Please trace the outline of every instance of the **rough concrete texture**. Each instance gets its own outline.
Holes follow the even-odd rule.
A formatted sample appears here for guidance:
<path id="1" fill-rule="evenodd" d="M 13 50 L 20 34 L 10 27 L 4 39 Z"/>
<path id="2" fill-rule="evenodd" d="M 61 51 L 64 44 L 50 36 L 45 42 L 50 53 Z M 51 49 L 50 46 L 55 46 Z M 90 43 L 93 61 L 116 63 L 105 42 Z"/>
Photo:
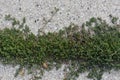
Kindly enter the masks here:
<path id="1" fill-rule="evenodd" d="M 0 0 L 0 26 L 2 27 L 10 25 L 10 23 L 8 23 L 5 21 L 4 20 L 4 16 L 8 14 L 10 14 L 20 20 L 24 17 L 26 17 L 27 21 L 27 23 L 31 29 L 34 33 L 37 33 L 38 28 L 40 28 L 44 26 L 45 22 L 45 20 L 49 20 L 51 17 L 51 12 L 55 11 L 54 9 L 55 7 L 59 9 L 59 11 L 55 14 L 50 22 L 46 25 L 44 29 L 46 32 L 51 31 L 55 31 L 64 27 L 67 27 L 71 22 L 76 24 L 80 25 L 84 22 L 90 18 L 94 16 L 95 17 L 102 17 L 102 18 L 107 20 L 108 22 L 108 18 L 109 14 L 111 14 L 115 16 L 120 17 L 120 0 Z"/>
<path id="2" fill-rule="evenodd" d="M 92 17 L 101 17 L 109 22 L 109 14 L 111 14 L 114 16 L 120 17 L 120 0 L 0 0 L 0 28 L 8 27 L 12 26 L 10 25 L 12 24 L 4 19 L 5 15 L 9 14 L 16 18 L 20 20 L 22 20 L 23 17 L 26 17 L 28 26 L 29 26 L 33 33 L 34 32 L 36 35 L 38 29 L 44 27 L 45 32 L 52 31 L 56 31 L 64 27 L 67 27 L 70 23 L 74 23 L 80 25 L 87 20 Z M 13 76 L 17 67 L 13 67 L 9 65 L 3 66 L 1 63 L 0 66 L 0 80 L 30 80 L 31 76 L 32 75 L 19 76 L 16 78 Z M 62 80 L 64 76 L 64 73 L 62 69 L 61 69 L 57 71 L 53 69 L 54 70 L 52 70 L 48 72 L 47 70 L 43 76 L 42 80 Z M 103 78 L 102 80 L 120 80 L 120 71 L 116 71 L 112 70 L 110 74 L 107 72 L 104 73 Z M 87 78 L 86 79 L 87 72 L 86 72 L 82 74 L 81 73 L 77 80 L 91 80 Z M 55 8 L 58 8 L 59 10 L 45 26 L 45 20 L 47 21 L 51 18 L 52 14 L 50 13 L 55 11 Z"/>

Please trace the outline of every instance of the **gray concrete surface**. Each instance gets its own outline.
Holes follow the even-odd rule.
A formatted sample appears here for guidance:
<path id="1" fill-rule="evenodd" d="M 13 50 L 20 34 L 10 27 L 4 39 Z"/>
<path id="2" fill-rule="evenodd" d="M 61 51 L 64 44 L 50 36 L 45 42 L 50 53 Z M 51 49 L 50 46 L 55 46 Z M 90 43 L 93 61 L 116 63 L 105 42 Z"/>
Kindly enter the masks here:
<path id="1" fill-rule="evenodd" d="M 20 20 L 24 17 L 28 18 L 27 19 L 27 23 L 31 29 L 33 31 L 31 32 L 37 33 L 38 28 L 39 28 L 43 27 L 45 22 L 44 19 L 49 20 L 51 17 L 51 12 L 55 10 L 54 9 L 55 7 L 59 9 L 58 13 L 56 13 L 50 22 L 44 27 L 45 32 L 51 31 L 55 31 L 60 29 L 64 27 L 67 27 L 71 22 L 76 24 L 80 25 L 84 22 L 90 18 L 94 16 L 95 17 L 101 17 L 106 20 L 109 21 L 108 19 L 108 15 L 111 14 L 115 16 L 120 17 L 120 0 L 0 0 L 0 26 L 3 27 L 10 25 L 10 23 L 6 23 L 8 22 L 4 21 L 4 17 L 6 14 L 10 14 Z"/>

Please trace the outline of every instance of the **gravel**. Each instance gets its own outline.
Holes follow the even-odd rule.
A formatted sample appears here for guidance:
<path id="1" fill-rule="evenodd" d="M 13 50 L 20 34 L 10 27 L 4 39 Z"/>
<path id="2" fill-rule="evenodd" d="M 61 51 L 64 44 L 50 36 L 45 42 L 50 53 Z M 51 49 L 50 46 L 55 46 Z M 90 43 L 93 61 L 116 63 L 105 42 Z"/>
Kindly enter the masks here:
<path id="1" fill-rule="evenodd" d="M 92 17 L 101 17 L 107 21 L 108 23 L 109 21 L 109 14 L 113 14 L 112 15 L 120 18 L 120 0 L 0 0 L 0 28 L 2 29 L 6 27 L 11 27 L 11 23 L 7 21 L 6 22 L 4 16 L 9 14 L 21 21 L 23 17 L 26 17 L 27 21 L 27 24 L 30 28 L 33 33 L 37 34 L 38 29 L 42 27 L 45 32 L 49 32 L 58 31 L 58 30 L 64 28 L 62 27 L 67 27 L 70 23 L 74 23 L 78 25 L 80 25 L 84 22 L 88 20 Z M 29 79 L 33 76 L 25 74 L 24 76 L 19 76 L 16 78 L 14 78 L 14 75 L 16 70 L 19 66 L 12 67 L 12 65 L 3 65 L 4 64 L 0 63 L 0 80 L 31 80 Z M 63 80 L 64 76 L 63 67 L 61 69 L 57 70 L 54 69 L 50 71 L 46 71 L 42 78 L 42 80 Z M 118 71 L 112 70 L 111 73 L 107 72 L 106 71 L 102 77 L 102 80 L 120 80 L 120 71 Z M 76 80 L 91 80 L 86 77 L 86 75 L 89 73 L 87 72 L 80 74 L 79 78 Z M 55 8 L 57 8 L 60 10 L 51 18 L 52 14 L 50 13 L 55 11 Z M 47 22 L 50 18 L 51 20 L 45 26 L 45 19 Z"/>

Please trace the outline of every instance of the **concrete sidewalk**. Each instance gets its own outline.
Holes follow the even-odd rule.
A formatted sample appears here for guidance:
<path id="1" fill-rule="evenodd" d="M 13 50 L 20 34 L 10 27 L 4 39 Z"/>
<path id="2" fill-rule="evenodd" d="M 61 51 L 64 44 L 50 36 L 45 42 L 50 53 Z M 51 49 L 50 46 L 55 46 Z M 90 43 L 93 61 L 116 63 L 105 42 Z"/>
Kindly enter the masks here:
<path id="1" fill-rule="evenodd" d="M 33 33 L 37 34 L 37 30 L 40 28 L 45 27 L 44 30 L 46 32 L 53 31 L 57 31 L 62 28 L 65 27 L 67 27 L 70 23 L 74 23 L 79 25 L 79 26 L 90 18 L 93 17 L 102 17 L 102 18 L 107 20 L 108 23 L 109 21 L 109 14 L 113 14 L 112 15 L 120 18 L 120 0 L 0 0 L 0 28 L 9 27 L 11 26 L 11 23 L 7 21 L 5 21 L 5 15 L 9 14 L 15 17 L 21 21 L 23 17 L 26 17 L 28 26 L 29 26 Z M 19 76 L 16 78 L 14 78 L 14 76 L 15 72 L 18 67 L 19 66 L 13 67 L 10 65 L 3 66 L 0 62 L 0 80 L 31 80 L 29 79 L 33 76 L 25 74 L 25 76 Z M 62 68 L 57 71 L 54 69 L 48 72 L 46 71 L 44 75 L 43 76 L 42 80 L 63 80 L 64 76 L 63 68 Z M 120 71 L 116 71 L 112 70 L 110 74 L 106 72 L 105 74 L 104 72 L 103 79 L 101 80 L 120 80 Z M 77 80 L 91 80 L 87 78 L 86 79 L 87 72 L 86 72 L 82 74 L 81 73 Z M 51 18 L 52 14 L 50 13 L 55 11 L 55 8 L 60 10 Z M 45 26 L 45 21 L 47 21 L 50 20 L 50 22 L 48 22 Z"/>

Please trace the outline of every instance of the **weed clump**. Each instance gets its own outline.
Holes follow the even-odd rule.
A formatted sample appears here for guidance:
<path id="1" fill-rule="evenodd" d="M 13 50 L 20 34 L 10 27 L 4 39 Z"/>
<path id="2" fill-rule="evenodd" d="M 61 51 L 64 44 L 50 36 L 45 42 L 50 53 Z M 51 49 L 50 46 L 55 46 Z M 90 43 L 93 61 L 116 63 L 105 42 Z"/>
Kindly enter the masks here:
<path id="1" fill-rule="evenodd" d="M 80 27 L 72 23 L 69 27 L 59 31 L 59 32 L 50 33 L 42 35 L 34 35 L 31 31 L 30 33 L 29 27 L 25 24 L 26 20 L 24 17 L 22 23 L 9 15 L 5 17 L 7 21 L 8 20 L 12 21 L 12 23 L 13 27 L 9 29 L 7 28 L 0 30 L 0 57 L 3 61 L 4 62 L 8 63 L 9 62 L 13 62 L 19 64 L 23 66 L 28 65 L 32 65 L 34 64 L 41 65 L 45 62 L 51 62 L 49 61 L 56 62 L 67 62 L 71 61 L 70 66 L 68 67 L 70 70 L 69 75 L 72 76 L 73 80 L 76 78 L 74 77 L 79 75 L 77 74 L 84 71 L 89 70 L 91 71 L 89 75 L 87 76 L 90 78 L 97 78 L 97 80 L 100 80 L 102 75 L 100 74 L 107 69 L 117 68 L 116 69 L 120 68 L 120 33 L 119 29 L 120 25 L 115 25 L 116 18 L 113 18 L 112 21 L 113 25 L 112 26 L 108 24 L 103 20 L 100 18 L 92 18 Z M 14 26 L 18 26 L 17 28 Z M 95 75 L 92 74 L 96 73 L 95 74 Z"/>

